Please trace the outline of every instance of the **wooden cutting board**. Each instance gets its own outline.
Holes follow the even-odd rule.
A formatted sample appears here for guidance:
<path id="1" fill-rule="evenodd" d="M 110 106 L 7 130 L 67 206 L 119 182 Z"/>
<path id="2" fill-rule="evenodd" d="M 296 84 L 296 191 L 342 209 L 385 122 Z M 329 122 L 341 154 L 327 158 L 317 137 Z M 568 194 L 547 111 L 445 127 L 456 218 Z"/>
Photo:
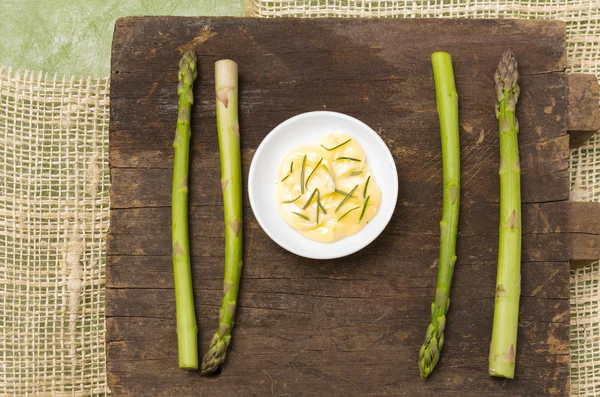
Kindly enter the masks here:
<path id="1" fill-rule="evenodd" d="M 109 385 L 115 396 L 434 396 L 563 396 L 569 394 L 569 272 L 571 259 L 583 263 L 600 257 L 600 209 L 596 203 L 569 203 L 569 133 L 578 144 L 599 127 L 597 81 L 591 76 L 566 74 L 565 24 L 553 21 L 460 20 L 264 19 L 147 17 L 119 19 L 116 26 L 112 54 L 110 146 L 111 181 L 111 216 L 107 263 L 107 360 Z M 221 295 L 224 242 L 214 95 L 214 62 L 225 57 L 238 61 L 240 74 L 240 126 L 245 176 L 257 146 L 272 128 L 293 115 L 314 110 L 333 110 L 359 118 L 379 133 L 392 152 L 397 165 L 400 189 L 397 210 L 385 232 L 364 250 L 347 258 L 321 262 L 298 257 L 275 245 L 258 226 L 245 196 L 244 270 L 233 341 L 223 373 L 210 378 L 178 369 L 170 240 L 170 204 L 172 147 L 176 118 L 177 63 L 183 51 L 194 48 L 200 61 L 194 108 L 190 184 L 190 214 L 196 306 L 203 354 L 216 327 Z M 499 152 L 493 74 L 502 52 L 513 46 L 519 61 L 521 93 L 519 107 L 523 210 L 522 293 L 516 380 L 491 379 L 487 373 L 494 300 L 498 232 Z M 462 193 L 457 260 L 443 354 L 436 371 L 425 384 L 419 379 L 417 357 L 429 319 L 436 279 L 442 195 L 442 176 L 438 119 L 430 60 L 430 53 L 441 50 L 452 53 L 460 102 Z"/>

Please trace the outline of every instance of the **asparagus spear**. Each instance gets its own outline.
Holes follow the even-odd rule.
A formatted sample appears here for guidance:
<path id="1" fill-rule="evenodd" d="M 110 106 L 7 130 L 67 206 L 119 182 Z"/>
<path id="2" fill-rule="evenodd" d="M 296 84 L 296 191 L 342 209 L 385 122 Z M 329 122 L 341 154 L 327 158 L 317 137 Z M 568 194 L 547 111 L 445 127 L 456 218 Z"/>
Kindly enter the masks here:
<path id="1" fill-rule="evenodd" d="M 518 84 L 518 64 L 513 52 L 510 49 L 503 54 L 495 74 L 496 92 L 497 96 L 496 115 L 499 122 L 500 144 L 500 221 L 498 263 L 493 326 L 489 362 L 489 375 L 499 377 L 514 378 L 520 293 L 521 235 L 520 167 L 517 135 L 520 129 L 514 112 L 520 91 Z"/>
<path id="2" fill-rule="evenodd" d="M 174 167 L 172 189 L 172 240 L 174 276 L 176 303 L 179 367 L 187 369 L 198 369 L 197 327 L 194 306 L 188 232 L 188 181 L 189 143 L 191 135 L 190 120 L 191 107 L 193 103 L 193 84 L 197 76 L 197 60 L 194 51 L 184 53 L 179 63 L 179 77 L 178 92 L 179 96 L 177 125 L 174 143 Z"/>
<path id="3" fill-rule="evenodd" d="M 438 276 L 435 298 L 431 307 L 432 318 L 427 330 L 423 344 L 420 350 L 419 367 L 422 380 L 426 379 L 437 364 L 444 341 L 444 331 L 446 323 L 446 315 L 450 302 L 449 295 L 456 257 L 456 243 L 458 223 L 460 194 L 460 151 L 458 117 L 458 98 L 454 81 L 452 62 L 450 55 L 443 52 L 432 53 L 432 61 L 436 91 L 437 106 L 439 115 L 441 135 L 443 167 L 443 180 L 444 186 L 442 219 L 440 223 L 441 234 Z"/>
<path id="4" fill-rule="evenodd" d="M 225 233 L 225 254 L 223 296 L 218 329 L 212 338 L 209 350 L 204 357 L 201 368 L 201 375 L 213 373 L 225 360 L 226 352 L 231 340 L 231 331 L 233 326 L 242 267 L 242 187 L 240 141 L 238 118 L 238 65 L 232 60 L 221 60 L 215 63 L 216 113 L 222 175 L 221 179 L 224 207 Z"/>

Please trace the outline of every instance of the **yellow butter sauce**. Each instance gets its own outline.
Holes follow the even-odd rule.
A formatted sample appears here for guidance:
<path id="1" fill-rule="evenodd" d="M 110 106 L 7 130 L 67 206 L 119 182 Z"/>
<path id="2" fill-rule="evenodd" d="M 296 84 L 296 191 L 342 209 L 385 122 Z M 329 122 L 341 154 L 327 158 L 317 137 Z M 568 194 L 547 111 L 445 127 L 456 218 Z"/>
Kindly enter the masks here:
<path id="1" fill-rule="evenodd" d="M 381 192 L 368 165 L 364 151 L 355 139 L 345 134 L 335 133 L 324 136 L 317 144 L 300 147 L 290 152 L 284 159 L 279 167 L 276 193 L 279 212 L 290 226 L 308 238 L 320 242 L 334 242 L 357 233 L 377 214 L 381 201 Z"/>

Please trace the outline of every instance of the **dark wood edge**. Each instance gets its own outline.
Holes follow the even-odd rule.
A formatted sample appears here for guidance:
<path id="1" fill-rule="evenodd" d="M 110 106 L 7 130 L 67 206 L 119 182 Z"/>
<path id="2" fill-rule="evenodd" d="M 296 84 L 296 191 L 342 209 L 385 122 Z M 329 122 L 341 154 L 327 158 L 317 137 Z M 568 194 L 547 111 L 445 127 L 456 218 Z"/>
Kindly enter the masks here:
<path id="1" fill-rule="evenodd" d="M 566 202 L 569 217 L 568 230 L 570 237 L 569 241 L 570 247 L 571 268 L 575 268 L 587 265 L 600 259 L 600 202 Z"/>
<path id="2" fill-rule="evenodd" d="M 570 135 L 570 144 L 571 148 L 576 148 L 582 145 L 600 129 L 600 113 L 599 102 L 600 98 L 598 81 L 594 75 L 588 74 L 573 74 L 568 76 L 568 83 L 569 91 L 567 111 L 567 129 Z"/>

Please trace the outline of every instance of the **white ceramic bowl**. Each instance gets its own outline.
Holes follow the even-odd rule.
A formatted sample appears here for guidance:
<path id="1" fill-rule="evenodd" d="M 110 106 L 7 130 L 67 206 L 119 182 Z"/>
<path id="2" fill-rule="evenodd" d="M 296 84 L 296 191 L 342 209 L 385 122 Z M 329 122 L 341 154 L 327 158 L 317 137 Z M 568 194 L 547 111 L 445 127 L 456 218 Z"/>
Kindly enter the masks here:
<path id="1" fill-rule="evenodd" d="M 262 228 L 272 240 L 290 252 L 304 257 L 316 259 L 330 259 L 342 257 L 353 253 L 367 246 L 384 230 L 394 211 L 398 194 L 398 179 L 394 160 L 387 146 L 375 131 L 361 121 L 344 114 L 326 111 L 316 111 L 298 115 L 283 122 L 270 132 L 259 146 L 252 161 L 249 173 L 248 189 L 250 202 L 255 216 Z M 290 151 L 300 146 L 318 142 L 322 136 L 334 132 L 340 132 L 352 136 L 363 148 L 366 154 L 366 158 L 382 194 L 382 201 L 378 212 L 372 221 L 356 234 L 332 243 L 321 243 L 308 239 L 288 225 L 278 211 L 276 200 L 277 171 L 280 163 Z"/>

